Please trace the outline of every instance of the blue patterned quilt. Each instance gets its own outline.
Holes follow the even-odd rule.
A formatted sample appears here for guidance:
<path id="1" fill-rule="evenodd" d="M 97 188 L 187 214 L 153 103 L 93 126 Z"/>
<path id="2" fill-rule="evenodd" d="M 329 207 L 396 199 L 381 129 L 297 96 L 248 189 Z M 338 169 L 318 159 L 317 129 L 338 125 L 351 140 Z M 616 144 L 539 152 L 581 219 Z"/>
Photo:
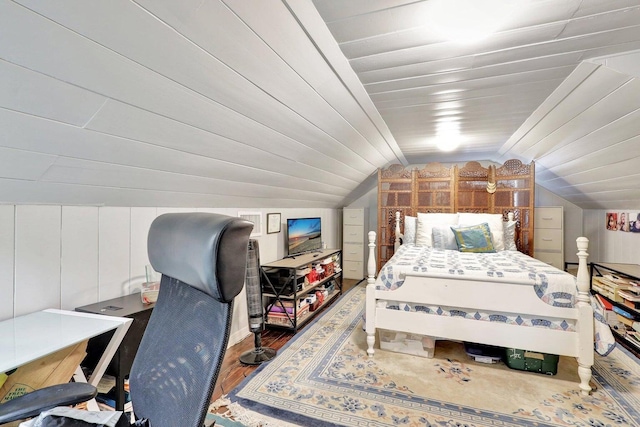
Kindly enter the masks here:
<path id="1" fill-rule="evenodd" d="M 395 290 L 402 286 L 406 273 L 425 273 L 453 278 L 463 276 L 468 278 L 487 279 L 502 278 L 515 281 L 529 283 L 533 286 L 538 297 L 548 304 L 559 307 L 574 307 L 577 295 L 576 281 L 574 276 L 517 251 L 503 251 L 495 253 L 468 253 L 451 250 L 444 250 L 410 244 L 401 246 L 396 253 L 380 271 L 377 289 L 382 290 Z"/>
<path id="2" fill-rule="evenodd" d="M 546 303 L 558 307 L 574 307 L 577 297 L 576 277 L 517 251 L 503 251 L 496 253 L 467 253 L 451 250 L 444 250 L 408 244 L 401 246 L 391 259 L 381 269 L 376 284 L 376 290 L 392 291 L 401 287 L 407 274 L 420 273 L 443 277 L 462 277 L 491 280 L 495 278 L 502 278 L 519 283 L 530 284 L 539 298 Z M 469 312 L 462 316 L 470 319 L 494 321 L 499 318 L 503 322 L 525 326 L 544 327 L 570 331 L 575 330 L 572 320 L 556 319 L 550 320 L 534 318 L 528 319 L 517 315 L 511 318 L 491 313 Z M 598 305 L 591 301 L 594 309 L 595 349 L 599 354 L 606 355 L 615 347 L 615 341 L 605 318 Z M 461 316 L 460 311 L 451 307 L 417 306 L 400 302 L 389 302 L 386 308 L 425 312 L 429 314 L 452 316 Z"/>

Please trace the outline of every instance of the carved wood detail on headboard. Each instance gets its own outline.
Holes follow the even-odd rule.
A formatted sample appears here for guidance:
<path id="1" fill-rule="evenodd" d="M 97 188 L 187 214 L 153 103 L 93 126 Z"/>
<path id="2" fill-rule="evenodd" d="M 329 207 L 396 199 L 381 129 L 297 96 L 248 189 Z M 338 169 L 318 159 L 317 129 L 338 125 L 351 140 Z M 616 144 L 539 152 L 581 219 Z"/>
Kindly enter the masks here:
<path id="1" fill-rule="evenodd" d="M 472 160 L 459 169 L 457 165 L 447 166 L 437 162 L 428 163 L 420 169 L 416 168 L 410 169 L 397 164 L 378 170 L 378 271 L 393 254 L 395 235 L 395 211 L 401 212 L 401 232 L 404 233 L 404 215 L 416 216 L 418 212 L 449 213 L 458 212 L 501 213 L 506 221 L 509 212 L 513 212 L 516 222 L 516 244 L 520 252 L 533 256 L 533 227 L 535 176 L 534 163 L 524 164 L 516 159 L 510 159 L 500 166 L 489 165 L 486 169 L 478 162 Z"/>

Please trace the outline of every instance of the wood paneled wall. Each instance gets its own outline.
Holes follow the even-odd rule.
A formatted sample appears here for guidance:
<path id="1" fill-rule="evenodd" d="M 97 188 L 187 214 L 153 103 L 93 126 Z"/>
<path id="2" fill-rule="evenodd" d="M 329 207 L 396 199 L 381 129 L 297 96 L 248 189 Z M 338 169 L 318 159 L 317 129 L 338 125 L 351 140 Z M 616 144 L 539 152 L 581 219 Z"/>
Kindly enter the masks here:
<path id="1" fill-rule="evenodd" d="M 149 263 L 147 253 L 147 235 L 151 222 L 159 215 L 170 212 L 185 212 L 194 211 L 218 213 L 233 216 L 248 209 L 232 209 L 68 206 L 50 205 L 0 205 L 0 321 L 46 308 L 59 308 L 73 310 L 77 307 L 137 292 L 145 279 L 145 266 Z M 342 212 L 337 209 L 279 209 L 275 210 L 253 209 L 262 213 L 264 226 L 267 212 L 281 212 L 283 222 L 289 217 L 322 216 L 323 240 L 332 248 L 339 244 Z M 259 235 L 262 262 L 270 261 L 284 256 L 284 227 L 281 233 Z M 230 344 L 249 335 L 245 294 L 243 293 L 236 299 Z"/>

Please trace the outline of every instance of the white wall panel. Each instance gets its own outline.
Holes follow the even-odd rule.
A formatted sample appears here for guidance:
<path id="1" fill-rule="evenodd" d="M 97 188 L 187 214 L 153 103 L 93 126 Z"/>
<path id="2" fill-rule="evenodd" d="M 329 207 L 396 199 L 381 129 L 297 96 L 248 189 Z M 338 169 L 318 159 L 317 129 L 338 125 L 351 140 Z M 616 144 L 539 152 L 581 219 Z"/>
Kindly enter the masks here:
<path id="1" fill-rule="evenodd" d="M 278 26 L 279 44 L 271 47 L 248 26 L 243 13 L 236 14 L 238 7 L 232 5 L 234 11 L 222 2 L 206 2 L 198 5 L 198 12 L 186 15 L 184 5 L 174 2 L 146 1 L 142 0 L 140 4 L 201 47 L 280 103 L 286 106 L 332 138 L 327 138 L 325 144 L 326 152 L 332 152 L 335 141 L 342 141 L 347 148 L 372 162 L 385 161 L 381 154 L 368 149 L 369 144 L 323 97 L 324 93 L 316 91 L 304 78 L 308 73 L 289 66 L 278 54 L 281 44 L 290 44 L 292 40 L 306 39 L 298 24 L 290 18 L 291 14 L 282 3 L 239 3 L 250 9 L 249 19 L 260 16 L 263 23 L 276 19 L 283 24 Z M 304 52 L 305 57 L 312 56 L 322 60 L 321 55 L 309 44 L 308 49 L 297 52 Z M 226 99 L 223 103 L 240 112 L 247 108 L 229 104 Z M 247 93 L 250 97 L 258 99 L 249 88 Z M 334 84 L 340 87 L 340 82 L 333 80 Z M 310 128 L 310 136 L 317 130 Z M 258 117 L 253 111 L 248 116 Z M 277 129 L 270 121 L 265 123 Z M 347 160 L 352 154 L 344 153 Z"/>
<path id="2" fill-rule="evenodd" d="M 171 208 L 163 207 L 161 208 L 157 208 L 156 211 L 157 216 L 168 213 L 182 213 L 195 212 L 198 210 L 194 208 Z"/>
<path id="3" fill-rule="evenodd" d="M 605 229 L 603 225 L 602 218 L 598 210 L 587 209 L 583 210 L 584 218 L 583 226 L 584 232 L 584 236 L 589 239 L 589 243 L 588 254 L 589 254 L 588 261 L 603 261 L 601 254 L 601 246 L 602 234 Z"/>
<path id="4" fill-rule="evenodd" d="M 554 165 L 551 169 L 536 171 L 536 178 L 551 182 L 556 177 L 579 170 L 585 170 L 601 167 L 604 157 L 611 164 L 640 156 L 640 109 L 611 124 L 591 133 L 587 136 L 561 148 L 553 153 Z M 607 143 L 603 148 L 602 142 Z"/>
<path id="5" fill-rule="evenodd" d="M 149 264 L 147 245 L 148 232 L 151 224 L 158 214 L 156 208 L 131 208 L 131 230 L 130 251 L 131 255 L 130 260 L 130 281 L 125 294 L 140 292 L 142 283 L 146 281 L 145 267 Z"/>
<path id="6" fill-rule="evenodd" d="M 319 200 L 306 200 L 302 202 L 298 199 L 287 198 L 285 193 L 278 197 L 265 198 L 253 197 L 246 197 L 239 195 L 213 195 L 180 191 L 165 191 L 125 189 L 121 188 L 46 182 L 33 182 L 0 178 L 0 199 L 5 203 L 46 203 L 57 204 L 64 200 L 64 205 L 77 205 L 88 204 L 92 205 L 133 206 L 234 206 L 238 208 L 253 207 L 261 205 L 272 205 L 284 208 L 292 208 L 303 204 L 308 208 L 317 208 L 326 207 L 326 202 Z"/>
<path id="7" fill-rule="evenodd" d="M 270 199 L 285 195 L 292 199 L 304 200 L 311 197 L 319 201 L 338 203 L 346 194 L 345 190 L 337 189 L 333 192 L 318 193 L 309 190 L 288 188 L 283 181 L 281 188 L 258 183 L 229 181 L 224 179 L 200 177 L 191 175 L 145 169 L 140 168 L 66 158 L 60 158 L 46 172 L 41 179 L 45 181 L 123 188 L 130 188 L 191 193 L 208 194 L 235 195 L 242 189 L 247 197 L 263 198 Z"/>
<path id="8" fill-rule="evenodd" d="M 148 262 L 146 242 L 149 226 L 156 216 L 164 213 L 194 211 L 236 216 L 240 210 L 260 211 L 262 215 L 273 212 L 280 212 L 283 218 L 321 216 L 323 221 L 323 238 L 330 247 L 339 240 L 335 232 L 341 220 L 341 210 L 299 208 L 293 209 L 271 208 L 267 209 L 207 208 L 139 208 L 121 207 L 0 205 L 0 291 L 3 297 L 0 301 L 0 320 L 49 307 L 60 307 L 70 309 L 98 301 L 103 301 L 138 291 L 145 274 L 144 267 Z M 259 236 L 261 262 L 268 262 L 284 256 L 286 234 L 284 229 L 279 233 Z M 235 300 L 235 312 L 231 331 L 230 346 L 248 336 L 246 295 L 243 291 Z M 13 295 L 13 274 L 16 270 L 16 295 Z M 16 212 L 16 233 L 14 238 L 14 208 Z M 18 309 L 13 314 L 14 303 Z M 14 261 L 14 240 L 16 245 Z"/>
<path id="9" fill-rule="evenodd" d="M 0 177 L 10 178 L 24 180 L 38 180 L 56 160 L 56 156 L 42 154 L 16 149 L 4 148 L 0 147 Z"/>
<path id="10" fill-rule="evenodd" d="M 14 316 L 14 264 L 15 242 L 14 234 L 15 230 L 15 207 L 12 205 L 0 205 L 0 296 L 0 321 Z"/>
<path id="11" fill-rule="evenodd" d="M 237 154 L 243 149 L 234 143 L 228 148 L 216 149 L 220 145 L 227 145 L 228 141 L 204 140 L 200 138 L 196 141 L 197 145 L 212 147 L 201 154 L 194 149 L 190 153 L 183 141 L 189 141 L 190 134 L 173 134 L 169 136 L 174 142 L 170 148 L 90 131 L 63 124 L 18 113 L 0 109 L 0 124 L 6 136 L 0 145 L 16 149 L 0 148 L 0 154 L 8 150 L 6 165 L 0 160 L 5 169 L 0 174 L 8 173 L 7 177 L 17 176 L 26 179 L 38 179 L 56 157 L 32 154 L 24 150 L 67 157 L 94 161 L 188 175 L 222 179 L 238 182 L 270 182 L 274 186 L 295 188 L 315 192 L 346 194 L 354 181 L 329 179 L 325 182 L 315 182 L 313 176 L 323 177 L 328 176 L 328 172 L 284 160 L 272 155 L 264 154 L 262 160 L 255 149 L 253 162 L 245 162 L 244 157 Z M 216 151 L 228 151 L 228 156 L 223 161 L 216 158 Z M 11 168 L 11 164 L 32 163 L 32 167 Z M 252 173 L 248 175 L 247 168 L 239 168 L 238 164 L 250 166 Z M 155 122 L 146 122 L 147 128 L 157 128 Z M 295 173 L 299 179 L 292 180 L 290 173 Z M 272 164 L 267 168 L 259 167 L 267 162 Z M 232 163 L 232 151 L 238 163 Z M 200 131 L 198 135 L 203 134 L 213 137 L 213 135 Z M 179 125 L 175 122 L 170 122 L 175 128 Z M 23 159 L 17 155 L 30 157 Z"/>
<path id="12" fill-rule="evenodd" d="M 309 148 L 299 144 L 293 144 L 286 138 L 256 124 L 228 110 L 219 112 L 217 120 L 208 121 L 206 129 L 182 123 L 157 114 L 115 101 L 110 101 L 90 123 L 88 128 L 113 135 L 157 145 L 220 160 L 232 164 L 247 166 L 263 171 L 269 171 L 304 178 L 309 186 L 322 183 L 339 186 L 354 182 L 325 169 L 330 165 L 340 165 L 320 152 L 317 158 Z"/>
<path id="13" fill-rule="evenodd" d="M 556 129 L 550 128 L 545 129 L 549 134 L 536 142 L 532 148 L 523 152 L 524 155 L 529 155 L 533 158 L 539 158 L 543 156 L 553 156 L 553 152 L 565 145 L 590 134 L 594 129 L 598 129 L 618 120 L 631 112 L 640 108 L 640 103 L 636 97 L 629 97 L 629 93 L 638 93 L 640 89 L 640 80 L 627 81 L 618 88 L 591 105 L 584 95 L 580 98 L 570 98 L 566 104 L 572 105 L 572 109 L 580 107 L 580 113 L 574 110 L 577 115 L 573 116 L 573 112 L 562 113 L 562 111 L 557 111 L 566 122 Z M 623 75 L 612 72 L 622 80 Z M 559 110 L 563 110 L 564 105 L 560 104 Z"/>
<path id="14" fill-rule="evenodd" d="M 131 222 L 130 213 L 131 209 L 123 207 L 100 207 L 99 213 L 99 301 L 102 301 L 126 295 L 129 281 L 130 251 L 130 226 Z"/>
<path id="15" fill-rule="evenodd" d="M 29 114 L 79 126 L 83 126 L 99 109 L 106 99 L 91 92 L 22 67 L 0 60 L 0 99 L 2 99 L 2 107 Z"/>
<path id="16" fill-rule="evenodd" d="M 15 258 L 15 316 L 20 315 L 47 308 L 60 308 L 61 286 L 60 278 L 61 260 L 61 206 L 36 206 L 22 205 L 16 207 L 16 226 L 15 239 L 16 243 Z"/>
<path id="17" fill-rule="evenodd" d="M 640 244 L 640 233 L 636 233 L 607 230 L 605 226 L 607 212 L 628 212 L 628 209 L 618 209 L 615 204 L 609 209 L 595 209 L 585 210 L 585 225 L 587 236 L 590 240 L 589 251 L 589 260 L 603 262 L 640 264 L 640 253 L 637 249 Z"/>
<path id="18" fill-rule="evenodd" d="M 98 287 L 99 207 L 86 207 L 62 206 L 62 241 L 61 248 L 62 252 L 61 275 L 61 308 L 72 310 L 78 307 L 98 302 L 99 291 Z"/>
<path id="19" fill-rule="evenodd" d="M 3 52 L 0 45 L 0 56 L 6 55 L 19 64 L 45 70 L 56 77 L 119 100 L 175 118 L 180 117 L 187 121 L 185 114 L 198 104 L 205 103 L 200 108 L 208 110 L 213 100 L 311 147 L 322 146 L 322 152 L 335 159 L 344 159 L 345 163 L 367 173 L 375 169 L 374 162 L 381 159 L 373 149 L 359 154 L 340 142 L 328 137 L 327 131 L 313 126 L 292 109 L 279 102 L 266 92 L 243 78 L 239 73 L 212 57 L 200 47 L 131 2 L 106 2 L 98 13 L 95 4 L 89 7 L 80 2 L 73 8 L 53 8 L 45 11 L 47 5 L 37 2 L 29 6 L 59 20 L 63 25 L 37 18 L 36 14 L 17 7 L 0 7 L 0 13 L 11 17 L 11 24 L 7 30 L 7 36 L 20 41 L 19 46 L 31 54 L 23 56 L 13 50 Z M 32 37 L 18 37 L 14 34 L 24 24 L 34 29 Z M 58 51 L 57 61 L 43 61 L 36 53 L 46 56 L 47 51 Z M 61 45 L 72 46 L 71 55 L 62 54 L 54 47 Z M 69 26 L 87 37 L 81 37 L 63 26 Z M 112 31 L 115 25 L 120 29 L 116 32 Z"/>

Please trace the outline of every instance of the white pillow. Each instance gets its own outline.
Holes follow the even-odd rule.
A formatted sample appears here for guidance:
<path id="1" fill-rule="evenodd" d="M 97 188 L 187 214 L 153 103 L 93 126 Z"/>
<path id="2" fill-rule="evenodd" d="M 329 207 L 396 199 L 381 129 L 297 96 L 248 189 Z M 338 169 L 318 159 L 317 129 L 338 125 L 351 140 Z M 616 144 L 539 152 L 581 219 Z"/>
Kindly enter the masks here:
<path id="1" fill-rule="evenodd" d="M 432 231 L 434 225 L 458 225 L 458 213 L 417 213 L 417 223 L 416 240 L 415 244 L 418 246 L 426 246 L 431 247 L 433 246 Z"/>
<path id="2" fill-rule="evenodd" d="M 505 250 L 510 250 L 517 251 L 517 248 L 515 240 L 515 235 L 516 221 L 504 221 L 503 224 Z"/>
<path id="3" fill-rule="evenodd" d="M 494 247 L 497 252 L 505 250 L 503 222 L 503 218 L 502 214 L 472 213 L 459 213 L 459 225 L 463 225 L 467 226 L 480 224 L 486 222 L 489 226 Z"/>
<path id="4" fill-rule="evenodd" d="M 458 250 L 458 247 L 455 235 L 450 225 L 434 225 L 432 229 L 432 238 L 433 248 L 437 249 Z M 457 228 L 457 225 L 452 227 Z"/>
<path id="5" fill-rule="evenodd" d="M 416 238 L 417 221 L 417 217 L 405 216 L 404 219 L 404 225 L 403 244 L 415 244 Z"/>

